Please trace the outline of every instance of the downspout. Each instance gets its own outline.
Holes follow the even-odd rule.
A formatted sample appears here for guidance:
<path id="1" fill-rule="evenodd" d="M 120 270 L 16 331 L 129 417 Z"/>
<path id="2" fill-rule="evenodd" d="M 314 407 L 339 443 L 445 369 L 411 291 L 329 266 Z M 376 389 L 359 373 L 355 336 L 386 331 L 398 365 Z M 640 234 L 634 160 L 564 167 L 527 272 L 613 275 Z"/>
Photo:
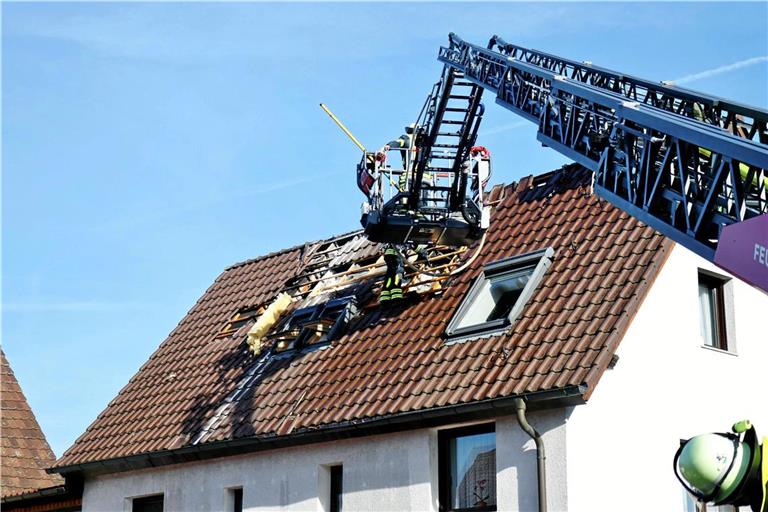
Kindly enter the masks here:
<path id="1" fill-rule="evenodd" d="M 544 444 L 540 434 L 528 422 L 526 416 L 526 402 L 521 398 L 517 398 L 514 402 L 518 421 L 520 426 L 535 442 L 537 454 L 537 473 L 538 495 L 538 512 L 547 512 L 546 485 L 546 471 L 545 460 L 546 460 Z"/>

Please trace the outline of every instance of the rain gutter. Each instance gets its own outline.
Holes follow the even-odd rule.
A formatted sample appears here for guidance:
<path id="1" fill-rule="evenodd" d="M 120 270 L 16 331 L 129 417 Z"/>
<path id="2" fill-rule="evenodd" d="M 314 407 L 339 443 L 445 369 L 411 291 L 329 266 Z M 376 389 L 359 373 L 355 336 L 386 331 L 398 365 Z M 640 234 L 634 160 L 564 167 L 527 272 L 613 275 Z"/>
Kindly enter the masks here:
<path id="1" fill-rule="evenodd" d="M 159 451 L 85 463 L 65 465 L 47 469 L 48 473 L 59 473 L 66 476 L 80 474 L 90 476 L 134 470 L 243 454 L 298 445 L 433 427 L 453 423 L 498 417 L 515 413 L 516 409 L 515 400 L 524 397 L 530 408 L 538 410 L 584 404 L 583 396 L 587 390 L 587 386 L 568 386 L 557 390 L 540 392 L 430 409 L 335 423 L 327 426 L 303 428 L 294 433 L 283 435 L 269 434 L 186 446 L 176 449 Z"/>

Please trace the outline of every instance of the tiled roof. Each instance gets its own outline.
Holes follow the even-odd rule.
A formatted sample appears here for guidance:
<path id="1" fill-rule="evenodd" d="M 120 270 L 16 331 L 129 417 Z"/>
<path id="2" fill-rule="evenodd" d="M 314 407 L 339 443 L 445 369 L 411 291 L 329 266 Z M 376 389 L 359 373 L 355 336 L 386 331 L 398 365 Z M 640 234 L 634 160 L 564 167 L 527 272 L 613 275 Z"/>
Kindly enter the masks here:
<path id="1" fill-rule="evenodd" d="M 46 473 L 45 468 L 52 466 L 55 461 L 55 456 L 46 440 L 6 358 L 4 352 L 0 349 L 1 366 L 0 423 L 2 427 L 0 471 L 0 487 L 3 498 L 64 484 L 64 480 L 59 476 Z"/>
<path id="2" fill-rule="evenodd" d="M 422 295 L 407 306 L 385 314 L 375 306 L 353 321 L 346 334 L 326 349 L 271 360 L 259 380 L 243 378 L 258 360 L 246 351 L 245 326 L 232 337 L 216 339 L 216 334 L 237 309 L 271 300 L 295 274 L 305 274 L 319 245 L 291 249 L 230 267 L 220 276 L 142 368 L 57 463 L 61 467 L 187 447 L 195 441 L 205 444 L 225 440 L 282 436 L 326 429 L 347 422 L 359 423 L 396 414 L 578 386 L 587 398 L 611 359 L 618 342 L 670 246 L 661 235 L 591 194 L 591 172 L 573 168 L 541 179 L 528 178 L 515 185 L 495 189 L 496 204 L 484 249 L 468 270 L 451 280 L 442 294 Z M 548 247 L 555 249 L 553 264 L 514 325 L 502 335 L 450 345 L 442 337 L 448 322 L 484 263 Z M 327 253 L 329 258 L 346 259 L 358 252 L 367 259 L 374 253 L 369 245 L 350 235 L 336 239 L 339 244 L 356 244 Z M 230 407 L 220 407 L 230 397 L 237 397 Z"/>

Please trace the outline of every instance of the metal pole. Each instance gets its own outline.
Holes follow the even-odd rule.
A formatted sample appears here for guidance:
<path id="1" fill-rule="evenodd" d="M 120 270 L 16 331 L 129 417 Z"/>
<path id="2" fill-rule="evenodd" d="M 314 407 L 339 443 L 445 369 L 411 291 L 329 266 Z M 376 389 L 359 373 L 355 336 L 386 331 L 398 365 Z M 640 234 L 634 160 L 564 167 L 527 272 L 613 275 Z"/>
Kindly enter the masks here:
<path id="1" fill-rule="evenodd" d="M 362 144 L 343 124 L 323 103 L 319 103 L 320 106 L 339 127 L 352 141 L 355 145 L 364 152 L 366 152 L 366 148 Z"/>

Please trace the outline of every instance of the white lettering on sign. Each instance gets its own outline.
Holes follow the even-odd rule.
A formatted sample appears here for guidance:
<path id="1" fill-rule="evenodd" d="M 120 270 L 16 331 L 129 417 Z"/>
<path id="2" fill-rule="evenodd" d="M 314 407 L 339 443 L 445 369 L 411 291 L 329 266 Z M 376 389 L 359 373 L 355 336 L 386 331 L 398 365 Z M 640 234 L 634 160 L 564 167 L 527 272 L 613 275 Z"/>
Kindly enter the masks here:
<path id="1" fill-rule="evenodd" d="M 753 256 L 753 259 L 763 265 L 768 266 L 768 249 L 760 244 L 755 243 Z"/>

